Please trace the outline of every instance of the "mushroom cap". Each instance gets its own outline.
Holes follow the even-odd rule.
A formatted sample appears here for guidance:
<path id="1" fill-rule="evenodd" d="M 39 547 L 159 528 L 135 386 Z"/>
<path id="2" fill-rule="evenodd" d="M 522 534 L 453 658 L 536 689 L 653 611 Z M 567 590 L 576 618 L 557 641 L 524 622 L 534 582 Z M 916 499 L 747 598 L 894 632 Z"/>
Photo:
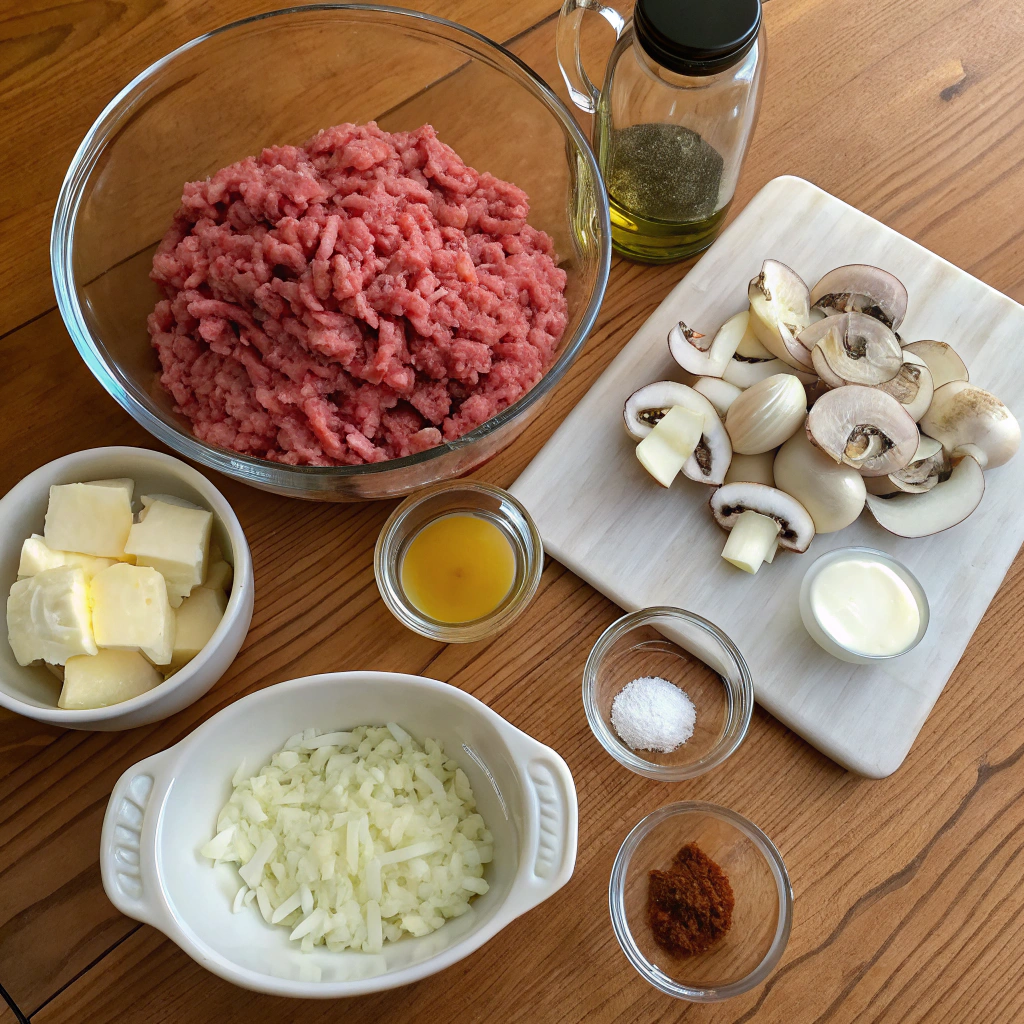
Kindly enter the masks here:
<path id="1" fill-rule="evenodd" d="M 914 353 L 926 363 L 932 376 L 933 388 L 936 390 L 945 384 L 955 380 L 969 381 L 969 373 L 962 359 L 951 346 L 943 342 L 931 340 L 922 340 L 903 345 L 904 350 Z"/>
<path id="2" fill-rule="evenodd" d="M 707 485 L 718 486 L 723 483 L 733 456 L 731 442 L 724 425 L 712 406 L 710 413 L 705 413 L 704 426 L 701 437 L 693 453 L 684 464 L 682 472 L 684 476 L 693 481 Z"/>
<path id="3" fill-rule="evenodd" d="M 918 538 L 944 531 L 965 520 L 979 505 L 984 494 L 985 484 L 983 469 L 973 457 L 966 456 L 954 467 L 948 479 L 923 493 L 898 493 L 885 496 L 867 495 L 867 505 L 879 525 L 894 535 L 909 538 Z"/>
<path id="4" fill-rule="evenodd" d="M 913 460 L 906 467 L 891 474 L 884 479 L 890 482 L 895 490 L 911 493 L 923 493 L 935 487 L 944 477 L 948 477 L 951 466 L 941 443 L 923 434 Z M 871 491 L 877 494 L 892 493 L 892 491 Z"/>
<path id="5" fill-rule="evenodd" d="M 796 341 L 796 334 L 811 322 L 809 292 L 805 283 L 791 268 L 775 260 L 764 260 L 760 274 L 751 280 L 748 286 L 748 299 L 750 303 L 750 326 L 760 343 L 777 358 L 797 368 L 811 370 L 809 352 Z"/>
<path id="6" fill-rule="evenodd" d="M 876 319 L 895 332 L 906 315 L 908 303 L 907 289 L 894 275 L 876 266 L 853 264 L 834 269 L 819 280 L 810 293 L 811 304 L 830 315 L 834 313 L 861 312 Z"/>
<path id="7" fill-rule="evenodd" d="M 698 379 L 693 386 L 695 391 L 707 398 L 715 408 L 720 416 L 725 416 L 732 403 L 742 393 L 742 389 L 718 377 L 710 377 L 706 376 Z"/>
<path id="8" fill-rule="evenodd" d="M 833 387 L 849 384 L 877 385 L 892 380 L 898 374 L 903 363 L 903 353 L 894 333 L 883 322 L 857 311 L 829 316 L 806 327 L 797 338 L 811 353 L 812 363 L 819 376 Z"/>
<path id="9" fill-rule="evenodd" d="M 811 441 L 837 462 L 847 463 L 865 476 L 884 476 L 904 467 L 912 460 L 919 443 L 919 431 L 912 417 L 895 398 L 875 388 L 853 385 L 848 385 L 828 392 L 816 400 L 808 415 L 806 428 Z"/>
<path id="10" fill-rule="evenodd" d="M 722 379 L 744 390 L 771 376 L 782 373 L 793 374 L 806 384 L 814 383 L 817 379 L 815 374 L 796 369 L 777 357 L 765 360 L 740 358 L 735 356 L 729 362 L 723 374 Z"/>
<path id="11" fill-rule="evenodd" d="M 816 532 L 821 534 L 835 532 L 848 526 L 858 518 L 864 507 L 866 494 L 865 480 L 857 470 L 844 464 L 838 463 L 812 444 L 804 431 L 799 431 L 782 445 L 776 456 L 773 469 L 776 487 L 800 501 L 812 517 Z"/>
<path id="12" fill-rule="evenodd" d="M 804 385 L 793 374 L 776 374 L 743 391 L 731 405 L 726 417 L 726 425 L 734 450 L 742 454 L 756 454 L 776 448 L 802 426 L 807 410 Z"/>
<path id="13" fill-rule="evenodd" d="M 983 468 L 993 468 L 1005 464 L 1019 449 L 1021 436 L 1019 423 L 1002 401 L 988 391 L 965 381 L 951 381 L 935 390 L 930 406 L 920 422 L 922 432 L 940 442 L 949 455 L 955 456 L 969 450 L 977 458 Z"/>
<path id="14" fill-rule="evenodd" d="M 681 321 L 669 331 L 668 344 L 670 355 L 684 370 L 698 376 L 720 377 L 735 353 L 747 329 L 749 316 L 746 310 L 727 319 L 711 341 L 694 331 Z"/>
<path id="15" fill-rule="evenodd" d="M 673 381 L 657 381 L 639 389 L 627 398 L 624 408 L 624 419 L 627 432 L 635 440 L 639 441 L 648 435 L 656 424 L 673 406 L 682 405 L 690 408 L 691 394 L 697 394 L 686 385 Z M 694 412 L 703 412 L 703 405 L 698 400 L 693 407 Z M 701 395 L 697 398 L 706 401 Z"/>
<path id="16" fill-rule="evenodd" d="M 794 552 L 806 552 L 815 532 L 813 519 L 801 503 L 785 492 L 763 484 L 739 481 L 718 488 L 711 497 L 710 505 L 716 522 L 725 530 L 730 531 L 743 511 L 755 511 L 778 522 L 780 526 L 778 545 Z"/>
<path id="17" fill-rule="evenodd" d="M 737 356 L 750 360 L 765 360 L 774 358 L 772 354 L 758 339 L 754 329 L 748 309 L 747 314 L 748 318 L 747 327 L 736 351 Z"/>
<path id="18" fill-rule="evenodd" d="M 907 349 L 902 349 L 903 363 L 894 378 L 876 386 L 899 401 L 915 421 L 919 421 L 931 403 L 934 391 L 931 372 L 926 362 L 915 353 Z"/>
<path id="19" fill-rule="evenodd" d="M 732 457 L 732 446 L 727 432 L 711 401 L 688 386 L 674 381 L 659 381 L 646 386 L 633 393 L 625 402 L 624 419 L 627 432 L 635 440 L 643 440 L 672 406 L 682 406 L 704 417 L 704 425 L 701 438 L 694 452 L 684 464 L 682 472 L 687 478 L 705 484 L 717 486 L 723 482 Z"/>

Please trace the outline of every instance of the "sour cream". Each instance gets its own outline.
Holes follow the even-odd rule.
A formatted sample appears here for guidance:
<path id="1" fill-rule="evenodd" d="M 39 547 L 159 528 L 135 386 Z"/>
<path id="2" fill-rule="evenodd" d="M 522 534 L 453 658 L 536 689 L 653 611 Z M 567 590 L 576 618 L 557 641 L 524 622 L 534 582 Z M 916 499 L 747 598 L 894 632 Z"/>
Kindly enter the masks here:
<path id="1" fill-rule="evenodd" d="M 923 594 L 910 573 L 882 553 L 866 549 L 850 549 L 829 553 L 812 566 L 801 595 L 801 611 L 808 630 L 821 647 L 843 660 L 858 661 L 900 656 L 912 648 L 921 637 L 922 615 L 927 616 L 927 606 Z"/>

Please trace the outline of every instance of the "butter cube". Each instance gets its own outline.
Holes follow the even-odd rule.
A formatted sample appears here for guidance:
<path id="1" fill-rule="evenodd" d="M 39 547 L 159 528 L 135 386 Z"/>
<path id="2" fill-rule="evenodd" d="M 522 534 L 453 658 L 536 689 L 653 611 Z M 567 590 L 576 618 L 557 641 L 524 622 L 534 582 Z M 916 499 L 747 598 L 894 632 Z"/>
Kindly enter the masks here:
<path id="1" fill-rule="evenodd" d="M 168 504 L 203 511 L 202 507 L 186 500 L 173 495 L 159 493 L 157 494 L 142 495 L 140 500 L 143 507 L 138 516 L 138 522 L 144 520 L 151 505 L 158 501 Z"/>
<path id="2" fill-rule="evenodd" d="M 211 561 L 207 574 L 202 586 L 217 591 L 230 592 L 233 576 L 233 569 L 225 560 L 221 559 L 217 561 Z"/>
<path id="3" fill-rule="evenodd" d="M 64 681 L 58 704 L 61 709 L 93 709 L 119 703 L 144 693 L 163 682 L 162 674 L 144 657 L 136 651 L 108 649 L 100 649 L 96 655 L 71 657 L 65 665 Z"/>
<path id="4" fill-rule="evenodd" d="M 176 631 L 171 663 L 172 667 L 179 668 L 198 654 L 209 641 L 223 617 L 227 602 L 225 594 L 220 590 L 210 589 L 204 586 L 195 589 L 176 611 Z"/>
<path id="5" fill-rule="evenodd" d="M 94 655 L 97 651 L 91 626 L 86 573 L 79 567 L 57 566 L 12 584 L 7 604 L 7 625 L 9 642 L 18 664 L 25 666 L 39 659 L 55 665 L 64 665 L 69 658 L 79 655 Z"/>
<path id="6" fill-rule="evenodd" d="M 121 557 L 132 526 L 132 514 L 129 481 L 103 481 L 92 483 L 77 483 L 51 486 L 44 528 L 45 541 L 50 550 L 71 551 L 116 559 Z"/>
<path id="7" fill-rule="evenodd" d="M 19 578 L 33 576 L 41 572 L 64 565 L 78 566 L 84 570 L 87 580 L 91 579 L 97 572 L 115 563 L 115 559 L 98 557 L 77 552 L 55 551 L 49 548 L 42 535 L 34 534 L 23 542 L 18 571 Z"/>
<path id="8" fill-rule="evenodd" d="M 157 500 L 147 506 L 145 518 L 132 526 L 125 548 L 127 554 L 134 555 L 139 566 L 149 566 L 159 571 L 165 578 L 168 598 L 172 607 L 178 607 L 193 588 L 201 585 L 206 574 L 207 561 L 213 517 L 209 511 L 185 507 Z"/>
<path id="9" fill-rule="evenodd" d="M 169 665 L 174 644 L 175 624 L 173 611 L 169 604 L 164 580 L 157 569 L 120 562 L 97 573 L 91 582 L 89 594 L 92 606 L 93 630 L 96 644 L 102 648 L 115 648 L 140 651 L 156 665 Z"/>
<path id="10" fill-rule="evenodd" d="M 87 483 L 93 486 L 101 486 L 119 488 L 125 491 L 130 504 L 134 493 L 134 481 L 130 478 L 112 478 L 103 480 L 89 481 Z"/>

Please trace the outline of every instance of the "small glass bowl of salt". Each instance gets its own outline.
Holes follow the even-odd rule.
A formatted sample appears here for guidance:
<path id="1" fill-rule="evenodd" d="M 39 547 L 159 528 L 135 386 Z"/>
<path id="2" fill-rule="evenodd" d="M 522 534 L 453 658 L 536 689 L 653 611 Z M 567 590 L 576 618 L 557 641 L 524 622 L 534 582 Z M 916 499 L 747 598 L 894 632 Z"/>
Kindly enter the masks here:
<path id="1" fill-rule="evenodd" d="M 752 679 L 745 659 L 730 639 L 711 622 L 689 611 L 668 607 L 653 607 L 625 615 L 606 629 L 592 649 L 583 674 L 583 703 L 593 734 L 609 754 L 630 770 L 654 780 L 675 781 L 696 777 L 719 765 L 736 750 L 747 732 L 754 704 Z"/>

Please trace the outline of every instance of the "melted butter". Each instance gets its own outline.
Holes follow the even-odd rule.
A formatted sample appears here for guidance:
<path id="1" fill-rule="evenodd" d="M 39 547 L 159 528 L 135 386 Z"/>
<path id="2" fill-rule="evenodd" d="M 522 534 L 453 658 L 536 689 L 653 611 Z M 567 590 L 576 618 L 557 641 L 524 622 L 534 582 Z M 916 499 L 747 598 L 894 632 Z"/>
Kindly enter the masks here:
<path id="1" fill-rule="evenodd" d="M 502 530 L 489 520 L 470 514 L 460 513 L 442 517 L 424 526 L 410 542 L 402 560 L 401 580 L 406 596 L 419 612 L 437 621 L 453 624 L 469 622 L 489 615 L 501 605 L 511 589 L 515 578 L 515 556 L 511 543 Z"/>
<path id="2" fill-rule="evenodd" d="M 886 564 L 867 558 L 851 558 L 831 563 L 822 569 L 812 583 L 809 596 L 812 610 L 821 628 L 840 645 L 857 654 L 867 656 L 895 656 L 907 650 L 916 638 L 921 622 L 920 610 L 913 593 L 905 581 Z"/>

